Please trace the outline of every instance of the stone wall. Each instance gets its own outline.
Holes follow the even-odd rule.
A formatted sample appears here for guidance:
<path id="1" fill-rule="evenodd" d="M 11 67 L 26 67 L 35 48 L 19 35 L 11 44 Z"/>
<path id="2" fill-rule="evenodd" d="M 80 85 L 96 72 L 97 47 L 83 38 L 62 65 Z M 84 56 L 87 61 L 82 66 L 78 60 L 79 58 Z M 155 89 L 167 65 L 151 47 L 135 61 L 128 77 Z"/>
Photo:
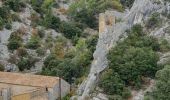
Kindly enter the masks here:
<path id="1" fill-rule="evenodd" d="M 0 95 L 0 100 L 10 100 L 7 98 L 12 98 L 12 100 L 23 100 L 21 99 L 17 99 L 19 98 L 23 98 L 23 97 L 28 99 L 29 100 L 55 100 L 59 98 L 60 97 L 59 95 L 61 91 L 61 97 L 63 97 L 69 93 L 70 93 L 70 86 L 67 82 L 62 79 L 61 80 L 61 90 L 60 92 L 60 88 L 59 84 L 56 84 L 55 87 L 48 88 L 48 93 L 45 88 L 40 87 L 26 86 L 11 84 L 4 83 L 0 83 L 0 90 L 4 89 L 3 90 L 3 91 Z M 10 91 L 8 89 L 9 87 Z M 39 99 L 38 99 L 36 98 L 41 98 Z M 42 98 L 44 99 L 40 99 Z"/>
<path id="2" fill-rule="evenodd" d="M 59 100 L 61 95 L 61 98 L 65 96 L 70 93 L 70 84 L 68 84 L 65 80 L 61 79 L 60 80 L 61 83 L 55 85 L 55 88 L 54 86 L 52 90 L 54 91 L 52 92 L 51 92 L 53 96 L 50 97 L 49 100 L 55 100 L 51 98 L 55 98 L 55 99 L 59 98 Z M 61 90 L 61 91 L 60 92 L 60 90 Z"/>

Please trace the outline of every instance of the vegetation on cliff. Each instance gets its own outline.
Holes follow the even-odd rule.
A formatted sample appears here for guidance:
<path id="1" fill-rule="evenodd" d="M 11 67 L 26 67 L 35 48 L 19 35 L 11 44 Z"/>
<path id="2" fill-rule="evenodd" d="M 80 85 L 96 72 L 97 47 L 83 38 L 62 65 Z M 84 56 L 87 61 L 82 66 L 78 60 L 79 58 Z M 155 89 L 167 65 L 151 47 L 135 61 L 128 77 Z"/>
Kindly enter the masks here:
<path id="1" fill-rule="evenodd" d="M 130 93 L 128 90 L 129 87 L 140 89 L 142 84 L 145 80 L 143 79 L 146 77 L 151 77 L 151 78 L 155 77 L 155 73 L 163 67 L 157 65 L 158 60 L 159 62 L 159 57 L 157 53 L 159 51 L 163 50 L 161 42 L 160 44 L 157 39 L 151 36 L 147 36 L 145 32 L 144 34 L 143 28 L 139 25 L 134 25 L 131 30 L 127 32 L 128 36 L 127 38 L 122 41 L 118 42 L 117 46 L 111 49 L 109 55 L 108 53 L 109 64 L 109 68 L 102 74 L 101 79 L 99 86 L 103 88 L 105 92 L 106 93 L 111 95 L 113 94 L 118 95 L 118 97 L 127 98 L 129 95 L 130 97 Z M 114 99 L 117 98 L 117 96 L 114 96 Z"/>

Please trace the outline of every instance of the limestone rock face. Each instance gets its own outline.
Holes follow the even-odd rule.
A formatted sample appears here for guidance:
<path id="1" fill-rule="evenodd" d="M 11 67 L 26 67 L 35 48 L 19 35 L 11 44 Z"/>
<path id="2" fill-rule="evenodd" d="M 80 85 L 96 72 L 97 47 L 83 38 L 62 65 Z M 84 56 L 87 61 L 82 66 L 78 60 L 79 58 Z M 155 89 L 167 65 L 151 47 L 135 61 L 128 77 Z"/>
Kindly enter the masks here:
<path id="1" fill-rule="evenodd" d="M 94 96 L 93 100 L 109 100 L 105 94 L 100 93 L 95 97 Z"/>
<path id="2" fill-rule="evenodd" d="M 9 58 L 9 54 L 8 49 L 6 45 L 8 42 L 8 38 L 10 37 L 11 31 L 9 30 L 4 29 L 3 31 L 0 31 L 0 60 L 3 59 L 8 59 Z"/>
<path id="3" fill-rule="evenodd" d="M 163 65 L 167 63 L 168 61 L 169 63 L 170 56 L 170 52 L 166 52 L 168 53 L 160 54 L 160 61 L 159 59 L 158 64 L 162 64 Z"/>

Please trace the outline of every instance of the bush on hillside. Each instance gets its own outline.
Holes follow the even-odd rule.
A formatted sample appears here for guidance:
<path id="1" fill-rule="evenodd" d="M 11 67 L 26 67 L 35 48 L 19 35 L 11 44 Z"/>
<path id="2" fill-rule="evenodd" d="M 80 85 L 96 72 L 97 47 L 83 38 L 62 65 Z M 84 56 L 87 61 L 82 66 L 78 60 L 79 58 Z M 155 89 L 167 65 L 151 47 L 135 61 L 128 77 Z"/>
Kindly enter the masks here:
<path id="1" fill-rule="evenodd" d="M 47 28 L 51 28 L 57 31 L 59 31 L 59 27 L 61 22 L 59 18 L 52 15 L 50 11 L 49 13 L 45 15 L 43 19 L 40 21 L 40 25 L 41 25 Z"/>
<path id="2" fill-rule="evenodd" d="M 20 41 L 14 40 L 10 41 L 9 41 L 8 45 L 7 45 L 9 50 L 15 50 L 19 48 L 20 46 L 21 48 L 21 44 L 22 45 Z"/>
<path id="3" fill-rule="evenodd" d="M 38 55 L 39 56 L 44 56 L 46 52 L 44 48 L 38 47 L 40 48 L 37 48 L 36 52 Z"/>
<path id="4" fill-rule="evenodd" d="M 30 49 L 38 49 L 36 48 L 40 47 L 40 40 L 39 36 L 36 36 L 32 35 L 30 40 L 27 42 L 26 47 Z"/>
<path id="5" fill-rule="evenodd" d="M 26 4 L 20 0 L 6 0 L 4 4 L 7 6 L 9 6 L 9 8 L 16 12 L 20 12 L 22 9 L 23 8 L 27 7 L 26 6 Z"/>
<path id="6" fill-rule="evenodd" d="M 4 71 L 5 68 L 4 67 L 0 62 L 0 71 Z"/>
<path id="7" fill-rule="evenodd" d="M 170 79 L 170 66 L 168 65 L 166 65 L 163 69 L 158 71 L 156 74 L 156 83 L 154 88 L 152 92 L 147 93 L 145 96 L 145 100 L 169 100 L 170 98 L 168 90 L 169 92 L 170 90 L 170 86 L 169 88 L 170 84 L 170 81 L 169 83 Z"/>
<path id="8" fill-rule="evenodd" d="M 56 42 L 61 44 L 61 46 L 59 47 L 58 46 L 55 48 L 53 49 L 56 51 L 56 48 L 57 48 L 57 52 L 56 52 L 51 53 L 53 54 L 49 56 L 45 59 L 44 64 L 44 66 L 42 71 L 41 74 L 46 75 L 59 76 L 61 77 L 70 83 L 72 83 L 78 78 L 82 77 L 88 70 L 91 59 L 91 55 L 89 49 L 88 51 L 87 45 L 84 39 L 80 39 L 78 42 L 78 45 L 77 43 L 76 48 L 71 49 L 68 51 L 65 50 L 64 53 L 66 52 L 70 52 L 65 54 L 68 54 L 63 56 L 62 57 L 61 59 L 60 55 L 56 55 L 59 53 L 61 47 L 62 49 L 63 48 L 62 46 L 64 46 L 61 41 L 62 40 L 56 40 L 58 41 Z"/>
<path id="9" fill-rule="evenodd" d="M 18 67 L 20 71 L 24 71 L 25 69 L 30 70 L 33 66 L 34 68 L 34 66 L 37 61 L 37 59 L 30 56 L 29 56 L 26 58 L 22 57 L 18 63 L 17 64 Z"/>
<path id="10" fill-rule="evenodd" d="M 146 26 L 148 29 L 152 28 L 152 29 L 160 26 L 162 22 L 160 16 L 160 14 L 158 13 L 153 13 L 149 20 L 147 21 Z"/>
<path id="11" fill-rule="evenodd" d="M 74 39 L 75 37 L 79 37 L 81 35 L 82 31 L 81 29 L 75 26 L 75 24 L 67 22 L 62 22 L 59 28 L 60 32 L 62 32 L 65 37 L 69 39 Z"/>
<path id="12" fill-rule="evenodd" d="M 11 32 L 10 38 L 7 40 L 9 41 L 7 45 L 9 50 L 13 50 L 12 51 L 16 49 L 17 49 L 22 46 L 22 39 L 18 32 L 13 32 L 12 34 Z"/>
<path id="13" fill-rule="evenodd" d="M 28 59 L 24 58 L 20 58 L 22 59 L 17 63 L 17 65 L 20 71 L 24 71 L 24 69 L 29 69 L 33 66 L 29 66 L 31 65 Z"/>
<path id="14" fill-rule="evenodd" d="M 123 11 L 122 6 L 118 0 L 81 0 L 77 1 L 78 2 L 72 4 L 69 9 L 69 15 L 77 22 L 85 24 L 85 25 L 90 27 L 92 28 L 96 28 L 98 26 L 97 19 L 96 15 L 97 15 L 102 12 L 103 12 L 109 8 L 116 9 L 120 11 Z"/>
<path id="15" fill-rule="evenodd" d="M 22 47 L 21 47 L 17 49 L 17 54 L 19 57 L 23 57 L 27 55 L 28 54 L 26 49 Z"/>
<path id="16" fill-rule="evenodd" d="M 87 49 L 88 47 L 90 51 L 93 52 L 95 51 L 98 40 L 98 35 L 94 35 L 92 36 L 86 40 L 87 45 Z"/>
<path id="17" fill-rule="evenodd" d="M 120 0 L 121 4 L 125 7 L 127 7 L 131 8 L 135 0 Z"/>
<path id="18" fill-rule="evenodd" d="M 157 65 L 157 61 L 159 60 L 159 57 L 156 52 L 160 50 L 158 49 L 160 46 L 158 42 L 155 38 L 146 36 L 147 35 L 143 33 L 142 28 L 140 25 L 135 25 L 130 31 L 127 38 L 124 41 L 118 42 L 117 46 L 111 49 L 108 55 L 109 64 L 109 68 L 108 71 L 104 72 L 104 78 L 102 78 L 100 86 L 104 88 L 105 92 L 110 94 L 114 94 L 122 96 L 124 95 L 119 93 L 123 93 L 124 90 L 123 89 L 127 87 L 125 86 L 131 86 L 136 88 L 140 88 L 143 81 L 142 77 L 154 77 L 156 72 L 160 69 Z M 113 83 L 117 83 L 115 87 L 115 85 L 109 85 Z M 109 88 L 112 88 L 112 90 L 109 90 Z M 107 74 L 108 72 L 109 70 L 109 74 Z M 121 86 L 121 87 L 119 86 L 120 84 Z M 119 90 L 119 92 L 116 91 Z"/>
<path id="19" fill-rule="evenodd" d="M 0 29 L 1 31 L 4 27 L 4 22 L 2 18 L 0 16 Z"/>

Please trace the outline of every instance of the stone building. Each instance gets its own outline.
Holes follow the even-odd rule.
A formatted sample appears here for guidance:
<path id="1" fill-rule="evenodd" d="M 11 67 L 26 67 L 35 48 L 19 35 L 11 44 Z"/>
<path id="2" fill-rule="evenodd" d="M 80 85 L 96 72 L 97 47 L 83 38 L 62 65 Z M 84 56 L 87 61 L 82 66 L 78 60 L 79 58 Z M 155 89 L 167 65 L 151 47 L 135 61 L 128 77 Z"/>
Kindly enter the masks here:
<path id="1" fill-rule="evenodd" d="M 70 92 L 70 86 L 67 82 L 60 78 L 56 77 L 47 76 L 37 75 L 24 74 L 16 73 L 4 72 L 0 72 L 0 100 L 59 100 Z"/>

